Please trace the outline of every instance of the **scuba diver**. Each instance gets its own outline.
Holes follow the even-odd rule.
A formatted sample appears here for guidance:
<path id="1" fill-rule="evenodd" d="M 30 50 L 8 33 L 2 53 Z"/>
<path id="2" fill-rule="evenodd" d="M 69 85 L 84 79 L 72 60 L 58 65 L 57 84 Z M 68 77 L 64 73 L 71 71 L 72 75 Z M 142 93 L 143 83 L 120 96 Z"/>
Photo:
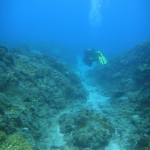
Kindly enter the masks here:
<path id="1" fill-rule="evenodd" d="M 106 59 L 100 51 L 96 51 L 95 49 L 89 48 L 87 49 L 85 49 L 84 52 L 84 56 L 83 60 L 86 65 L 90 66 L 94 63 L 93 62 L 99 61 L 98 62 L 103 65 L 106 64 L 107 64 L 107 60 Z"/>

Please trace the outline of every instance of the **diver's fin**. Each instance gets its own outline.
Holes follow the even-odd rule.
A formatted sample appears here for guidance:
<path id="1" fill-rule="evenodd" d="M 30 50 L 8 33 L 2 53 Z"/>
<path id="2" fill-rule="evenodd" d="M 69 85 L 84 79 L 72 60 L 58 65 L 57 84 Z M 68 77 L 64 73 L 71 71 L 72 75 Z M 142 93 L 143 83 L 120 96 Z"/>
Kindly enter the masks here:
<path id="1" fill-rule="evenodd" d="M 103 54 L 100 52 L 98 58 L 99 61 L 102 65 L 107 64 L 107 61 Z"/>

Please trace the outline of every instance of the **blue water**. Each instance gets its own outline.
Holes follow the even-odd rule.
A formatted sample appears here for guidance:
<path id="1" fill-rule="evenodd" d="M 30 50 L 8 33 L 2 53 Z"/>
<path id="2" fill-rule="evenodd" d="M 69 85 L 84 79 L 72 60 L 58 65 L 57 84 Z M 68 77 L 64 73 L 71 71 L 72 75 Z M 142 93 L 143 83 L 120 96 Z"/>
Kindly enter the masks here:
<path id="1" fill-rule="evenodd" d="M 45 54 L 52 55 L 65 62 L 75 70 L 81 80 L 84 87 L 88 93 L 87 103 L 82 106 L 98 110 L 104 111 L 104 115 L 110 119 L 114 125 L 116 131 L 114 135 L 114 139 L 110 141 L 105 150 L 122 150 L 122 147 L 130 145 L 136 146 L 137 143 L 147 147 L 148 135 L 148 118 L 149 110 L 146 106 L 148 102 L 146 99 L 149 95 L 149 83 L 142 78 L 149 75 L 149 60 L 147 56 L 145 61 L 142 59 L 146 57 L 133 56 L 134 53 L 129 55 L 131 59 L 124 59 L 125 64 L 119 64 L 117 69 L 110 68 L 116 65 L 109 66 L 104 72 L 95 69 L 96 73 L 87 76 L 87 72 L 95 72 L 91 68 L 86 66 L 81 60 L 84 49 L 89 48 L 100 49 L 110 64 L 110 59 L 124 52 L 145 41 L 150 40 L 150 0 L 0 0 L 0 44 L 8 46 L 29 45 L 34 50 L 39 50 Z M 1 65 L 2 73 L 6 71 L 6 75 L 1 74 L 1 82 L 4 78 L 3 84 L 9 84 L 3 88 L 7 90 L 6 94 L 1 91 L 1 100 L 8 93 L 8 99 L 16 99 L 14 106 L 1 115 L 7 115 L 1 119 L 2 125 L 9 121 L 9 117 L 15 126 L 19 126 L 15 130 L 29 133 L 35 137 L 36 142 L 43 146 L 42 140 L 46 142 L 45 147 L 56 147 L 65 147 L 63 136 L 60 130 L 60 126 L 58 122 L 60 115 L 66 112 L 73 112 L 79 107 L 68 107 L 64 112 L 55 110 L 55 115 L 52 117 L 51 110 L 47 105 L 47 99 L 51 101 L 51 93 L 57 89 L 56 83 L 60 81 L 60 77 L 65 77 L 58 85 L 58 96 L 56 92 L 56 102 L 59 95 L 65 88 L 69 89 L 68 85 L 64 88 L 62 83 L 69 83 L 69 80 L 74 80 L 70 72 L 62 71 L 62 75 L 57 74 L 57 68 L 51 76 L 56 73 L 56 77 L 51 82 L 48 74 L 57 63 L 54 60 L 54 66 L 50 62 L 50 68 L 46 65 L 46 71 L 41 67 L 45 64 L 41 57 L 42 66 L 31 60 L 31 58 L 23 55 L 11 57 L 11 53 L 5 56 L 6 50 L 2 46 L 1 51 L 2 61 Z M 33 124 L 30 129 L 31 115 L 26 119 L 22 119 L 18 118 L 18 111 L 24 112 L 29 105 L 28 104 L 34 105 L 36 90 L 40 92 L 40 96 L 35 104 L 35 108 L 32 106 L 33 115 L 37 115 L 39 109 L 39 114 L 40 119 L 36 119 L 37 124 L 32 132 Z M 24 92 L 23 97 L 19 98 L 22 87 L 27 91 L 28 85 L 35 86 L 34 82 L 39 82 L 40 86 L 33 88 L 29 94 L 29 99 Z M 106 97 L 100 89 L 104 87 L 112 97 Z M 45 123 L 47 118 L 42 120 L 40 116 L 45 116 L 42 114 L 50 115 L 50 122 Z M 112 105 L 108 103 L 113 99 L 121 102 L 117 106 L 117 101 Z M 104 76 L 106 71 L 105 86 L 100 77 L 100 75 Z M 140 84 L 137 92 L 134 88 L 136 82 Z M 35 135 L 35 129 L 39 127 L 44 127 Z M 14 57 L 14 63 L 18 66 L 6 66 L 13 62 Z M 75 88 L 71 85 L 71 94 L 67 91 L 70 96 Z M 37 64 L 38 65 L 32 73 L 31 69 Z M 66 139 L 73 135 L 71 130 Z M 41 140 L 39 135 L 42 130 L 43 134 Z M 118 98 L 114 96 L 120 94 L 124 95 Z M 9 91 L 16 84 L 15 90 Z M 46 91 L 49 96 L 42 96 Z M 22 121 L 27 121 L 22 128 Z M 49 84 L 51 89 L 55 86 L 53 91 L 49 90 Z M 24 104 L 22 108 L 18 108 L 20 104 Z M 14 128 L 12 124 L 9 134 Z M 44 75 L 39 76 L 43 69 Z M 133 67 L 128 67 L 129 61 Z M 122 66 L 128 68 L 120 70 Z M 30 106 L 26 111 L 30 113 Z M 78 129 L 78 125 L 76 128 L 73 124 L 73 129 Z M 135 107 L 131 108 L 133 103 L 135 103 Z M 143 56 L 147 55 L 139 51 Z M 97 85 L 93 81 L 98 80 Z M 13 112 L 14 108 L 19 109 Z M 51 111 L 44 111 L 49 108 Z M 23 65 L 26 60 L 27 65 Z M 15 116 L 17 114 L 16 118 L 10 118 Z M 64 69 L 61 67 L 60 72 Z M 31 65 L 27 60 L 31 61 Z M 145 109 L 141 109 L 144 105 Z M 137 60 L 133 61 L 134 57 Z M 93 79 L 95 74 L 96 79 Z M 12 92 L 17 92 L 16 95 Z M 14 94 L 14 97 L 9 96 Z M 142 99 L 145 102 L 141 103 Z M 143 88 L 148 87 L 147 90 Z M 39 106 L 43 108 L 38 109 Z M 35 81 L 33 81 L 35 75 Z M 13 102 L 12 100 L 10 107 Z M 148 48 L 143 48 L 143 50 Z M 137 64 L 132 64 L 137 62 Z M 33 103 L 31 102 L 33 98 Z M 24 116 L 24 114 L 19 116 Z M 6 130 L 8 130 L 9 125 Z M 44 130 L 47 136 L 45 135 Z"/>
<path id="2" fill-rule="evenodd" d="M 83 49 L 90 47 L 99 49 L 103 51 L 107 57 L 111 57 L 116 55 L 123 51 L 125 51 L 146 40 L 150 39 L 150 0 L 1 0 L 0 4 L 1 8 L 1 14 L 0 18 L 1 22 L 0 29 L 0 37 L 1 43 L 14 44 L 18 43 L 22 43 L 56 45 L 63 47 L 67 51 L 73 51 L 74 54 L 80 55 Z M 50 49 L 46 50 L 50 52 Z"/>

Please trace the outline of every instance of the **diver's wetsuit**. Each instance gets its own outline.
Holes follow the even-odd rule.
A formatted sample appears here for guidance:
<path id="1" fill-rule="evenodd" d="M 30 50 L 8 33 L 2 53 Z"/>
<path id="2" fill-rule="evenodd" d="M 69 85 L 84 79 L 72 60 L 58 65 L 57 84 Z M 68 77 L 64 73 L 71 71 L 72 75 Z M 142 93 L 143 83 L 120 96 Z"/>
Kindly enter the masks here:
<path id="1" fill-rule="evenodd" d="M 94 61 L 96 61 L 95 56 L 96 58 L 96 50 L 94 49 L 86 49 L 84 52 L 84 56 L 83 60 L 86 65 L 91 66 Z"/>

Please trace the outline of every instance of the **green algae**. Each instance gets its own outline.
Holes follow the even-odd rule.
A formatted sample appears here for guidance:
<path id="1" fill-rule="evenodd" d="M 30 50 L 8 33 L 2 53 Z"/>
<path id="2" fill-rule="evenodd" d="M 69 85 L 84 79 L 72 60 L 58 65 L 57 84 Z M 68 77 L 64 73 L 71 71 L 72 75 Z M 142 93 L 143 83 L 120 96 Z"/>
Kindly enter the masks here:
<path id="1" fill-rule="evenodd" d="M 22 136 L 18 134 L 13 134 L 15 135 L 11 135 L 9 136 L 4 140 L 0 143 L 0 149 L 3 150 L 33 150 L 31 147 L 31 146 L 27 140 L 22 137 Z"/>

